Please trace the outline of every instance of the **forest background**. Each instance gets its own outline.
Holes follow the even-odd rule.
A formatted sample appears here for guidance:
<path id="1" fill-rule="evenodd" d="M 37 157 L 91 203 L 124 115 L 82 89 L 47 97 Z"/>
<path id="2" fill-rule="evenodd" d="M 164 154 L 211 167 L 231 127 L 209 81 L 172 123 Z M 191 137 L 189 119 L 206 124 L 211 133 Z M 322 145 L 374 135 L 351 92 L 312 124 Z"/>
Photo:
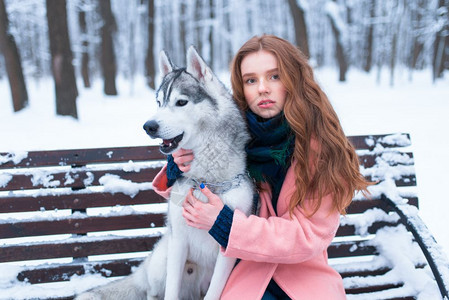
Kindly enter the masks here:
<path id="1" fill-rule="evenodd" d="M 263 33 L 275 34 L 296 43 L 310 59 L 311 64 L 316 68 L 327 66 L 339 68 L 337 80 L 345 81 L 348 69 L 353 68 L 369 72 L 377 72 L 377 81 L 387 68 L 390 84 L 394 86 L 396 73 L 406 70 L 411 79 L 415 70 L 428 70 L 433 80 L 438 80 L 449 68 L 449 0 L 312 0 L 250 0 L 246 1 L 228 0 L 69 0 L 0 0 L 0 51 L 4 54 L 0 60 L 0 80 L 9 77 L 14 110 L 19 111 L 28 105 L 27 82 L 53 76 L 55 81 L 56 110 L 58 115 L 70 115 L 77 119 L 76 99 L 78 94 L 77 78 L 82 78 L 82 88 L 90 88 L 92 78 L 103 78 L 105 95 L 118 95 L 116 76 L 122 76 L 127 80 L 132 91 L 136 76 L 145 76 L 149 88 L 154 89 L 156 76 L 155 58 L 160 50 L 165 49 L 177 65 L 184 66 L 184 54 L 187 47 L 193 43 L 215 72 L 227 72 L 233 53 L 251 36 Z"/>

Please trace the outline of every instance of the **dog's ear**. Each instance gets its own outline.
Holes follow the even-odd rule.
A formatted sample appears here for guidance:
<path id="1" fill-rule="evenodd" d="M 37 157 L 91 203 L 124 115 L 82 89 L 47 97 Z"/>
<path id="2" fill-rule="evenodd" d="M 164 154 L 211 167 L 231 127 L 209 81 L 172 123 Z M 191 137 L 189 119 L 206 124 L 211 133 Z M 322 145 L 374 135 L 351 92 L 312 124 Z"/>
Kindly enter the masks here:
<path id="1" fill-rule="evenodd" d="M 196 50 L 194 46 L 190 46 L 187 52 L 187 58 L 186 56 L 187 66 L 187 72 L 194 76 L 196 78 L 200 81 L 209 80 L 211 80 L 213 76 L 211 70 L 204 61 L 201 57 Z"/>
<path id="2" fill-rule="evenodd" d="M 162 74 L 162 76 L 164 76 L 173 71 L 174 66 L 173 65 L 166 51 L 162 50 L 160 53 L 159 58 L 159 67 L 160 71 Z"/>

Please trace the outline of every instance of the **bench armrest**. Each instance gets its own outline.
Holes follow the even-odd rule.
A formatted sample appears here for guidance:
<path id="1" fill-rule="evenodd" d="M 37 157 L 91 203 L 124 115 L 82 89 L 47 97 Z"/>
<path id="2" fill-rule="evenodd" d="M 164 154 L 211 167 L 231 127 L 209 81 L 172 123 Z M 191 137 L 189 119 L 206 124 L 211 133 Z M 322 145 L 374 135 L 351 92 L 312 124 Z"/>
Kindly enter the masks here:
<path id="1" fill-rule="evenodd" d="M 415 207 L 405 203 L 397 203 L 383 194 L 380 199 L 387 204 L 390 208 L 398 214 L 402 222 L 413 235 L 416 241 L 420 247 L 429 265 L 437 283 L 443 299 L 449 298 L 449 261 L 422 220 L 418 215 L 418 211 Z"/>

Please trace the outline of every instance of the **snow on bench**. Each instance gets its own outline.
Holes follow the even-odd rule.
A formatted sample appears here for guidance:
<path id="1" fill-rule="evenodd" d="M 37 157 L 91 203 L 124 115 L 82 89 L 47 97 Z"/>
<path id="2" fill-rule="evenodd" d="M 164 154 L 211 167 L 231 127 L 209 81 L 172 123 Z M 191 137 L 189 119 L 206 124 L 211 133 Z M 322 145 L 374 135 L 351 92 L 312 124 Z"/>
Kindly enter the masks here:
<path id="1" fill-rule="evenodd" d="M 23 299 L 29 298 L 50 299 L 72 299 L 74 294 L 128 274 L 141 262 L 164 231 L 166 201 L 152 191 L 151 180 L 164 164 L 164 158 L 155 147 L 125 147 L 116 148 L 0 153 L 0 271 L 0 298 Z M 408 150 L 411 138 L 406 134 L 350 137 L 360 158 L 362 172 L 369 180 L 379 182 L 370 187 L 371 196 L 367 200 L 361 193 L 355 196 L 346 216 L 342 216 L 337 236 L 328 250 L 331 265 L 342 275 L 348 299 L 440 299 L 448 294 L 449 266 L 448 261 L 419 217 L 413 156 Z"/>

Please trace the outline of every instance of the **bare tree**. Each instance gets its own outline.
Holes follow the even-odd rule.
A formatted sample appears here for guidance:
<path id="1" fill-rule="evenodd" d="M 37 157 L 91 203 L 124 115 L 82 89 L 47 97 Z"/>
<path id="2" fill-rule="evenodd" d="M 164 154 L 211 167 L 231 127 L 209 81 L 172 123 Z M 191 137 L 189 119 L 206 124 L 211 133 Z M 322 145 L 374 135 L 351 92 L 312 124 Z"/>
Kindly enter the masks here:
<path id="1" fill-rule="evenodd" d="M 147 52 L 145 60 L 145 71 L 146 79 L 147 83 L 150 88 L 155 89 L 155 77 L 156 71 L 154 57 L 153 53 L 154 49 L 154 38 L 155 34 L 154 29 L 155 11 L 154 0 L 148 0 L 148 30 L 147 34 L 148 38 L 148 43 Z"/>
<path id="2" fill-rule="evenodd" d="M 0 0 L 0 52 L 2 52 L 4 56 L 6 69 L 9 81 L 12 98 L 14 111 L 19 111 L 28 105 L 28 96 L 24 78 L 22 68 L 20 56 L 15 41 L 14 36 L 8 31 L 9 22 L 4 0 Z"/>
<path id="3" fill-rule="evenodd" d="M 187 35 L 186 28 L 188 20 L 186 15 L 187 5 L 188 4 L 183 1 L 179 1 L 179 33 L 180 39 L 179 52 L 181 53 L 185 53 L 187 49 L 188 45 L 186 44 L 187 42 Z"/>
<path id="4" fill-rule="evenodd" d="M 87 36 L 87 28 L 86 15 L 86 11 L 84 11 L 82 7 L 80 7 L 78 13 L 78 22 L 80 27 L 82 46 L 82 51 L 81 49 L 82 54 L 81 63 L 81 73 L 84 85 L 84 87 L 89 88 L 91 87 L 90 81 L 89 70 L 89 51 L 88 53 L 89 42 Z"/>
<path id="5" fill-rule="evenodd" d="M 333 33 L 335 38 L 336 50 L 335 54 L 337 61 L 339 65 L 339 81 L 346 81 L 346 73 L 348 69 L 348 65 L 345 51 L 344 47 L 343 36 L 345 32 L 344 25 L 342 18 L 339 16 L 338 11 L 339 8 L 336 2 L 328 2 L 326 11 L 330 21 Z"/>
<path id="6" fill-rule="evenodd" d="M 62 115 L 70 115 L 77 119 L 77 113 L 76 100 L 78 93 L 72 61 L 72 53 L 71 49 L 67 23 L 66 0 L 46 0 L 47 16 L 49 34 L 51 58 L 51 66 L 55 83 L 56 101 L 56 106 L 57 114 Z"/>
<path id="7" fill-rule="evenodd" d="M 101 62 L 103 74 L 104 82 L 104 93 L 107 95 L 117 95 L 117 92 L 115 80 L 117 69 L 116 60 L 114 50 L 113 38 L 113 34 L 116 30 L 116 24 L 114 16 L 112 12 L 110 0 L 99 0 L 99 5 L 100 11 L 103 21 L 103 25 L 101 31 Z"/>
<path id="8" fill-rule="evenodd" d="M 295 33 L 296 43 L 303 53 L 308 57 L 310 56 L 309 46 L 308 42 L 307 27 L 305 17 L 305 12 L 304 8 L 300 6 L 298 0 L 287 0 L 290 8 L 294 23 L 295 27 Z"/>
<path id="9" fill-rule="evenodd" d="M 213 58 L 214 56 L 214 49 L 213 44 L 214 46 L 214 41 L 215 31 L 214 33 L 215 28 L 212 22 L 209 23 L 211 23 L 209 33 L 208 39 L 209 41 L 209 46 L 210 52 L 209 59 L 208 63 L 211 68 L 214 69 L 215 65 Z M 209 0 L 209 17 L 211 21 L 215 19 L 214 8 L 214 2 L 213 0 Z"/>
<path id="10" fill-rule="evenodd" d="M 449 1 L 443 0 L 439 0 L 438 8 L 438 12 L 440 13 L 438 17 L 441 18 L 442 24 L 444 24 L 436 34 L 434 45 L 433 66 L 433 80 L 436 80 L 437 78 L 441 78 L 444 70 L 449 68 L 449 5 Z"/>
<path id="11" fill-rule="evenodd" d="M 425 5 L 425 0 L 418 0 L 415 2 L 410 3 L 411 17 L 413 23 L 411 32 L 413 36 L 412 47 L 409 52 L 409 56 L 408 63 L 409 68 L 414 69 L 421 68 L 418 65 L 418 61 L 419 57 L 423 54 L 424 48 L 424 44 L 420 35 L 417 31 L 423 26 L 423 13 Z"/>
<path id="12" fill-rule="evenodd" d="M 195 0 L 194 5 L 195 5 L 194 14 L 194 21 L 196 25 L 194 28 L 195 28 L 195 35 L 196 45 L 195 45 L 198 51 L 198 53 L 202 53 L 202 48 L 203 48 L 201 36 L 201 27 L 197 24 L 200 24 L 202 17 L 202 0 Z"/>
<path id="13" fill-rule="evenodd" d="M 369 0 L 369 22 L 368 27 L 366 31 L 366 42 L 364 62 L 363 67 L 364 71 L 369 72 L 370 72 L 372 66 L 373 48 L 374 30 L 374 26 L 372 23 L 375 17 L 376 6 L 376 0 Z"/>

